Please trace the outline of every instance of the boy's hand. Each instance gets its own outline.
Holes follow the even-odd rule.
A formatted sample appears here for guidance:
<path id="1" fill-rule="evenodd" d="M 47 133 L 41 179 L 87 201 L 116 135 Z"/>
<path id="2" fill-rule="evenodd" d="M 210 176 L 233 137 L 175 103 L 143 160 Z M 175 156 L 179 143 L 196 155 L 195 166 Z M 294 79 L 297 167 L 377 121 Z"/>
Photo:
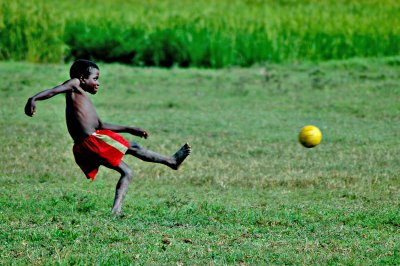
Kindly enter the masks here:
<path id="1" fill-rule="evenodd" d="M 148 133 L 144 130 L 140 128 L 132 128 L 130 133 L 133 135 L 134 135 L 147 139 L 148 135 Z"/>
<path id="2" fill-rule="evenodd" d="M 28 116 L 32 117 L 36 111 L 36 106 L 35 101 L 31 98 L 29 98 L 25 106 L 25 114 Z"/>

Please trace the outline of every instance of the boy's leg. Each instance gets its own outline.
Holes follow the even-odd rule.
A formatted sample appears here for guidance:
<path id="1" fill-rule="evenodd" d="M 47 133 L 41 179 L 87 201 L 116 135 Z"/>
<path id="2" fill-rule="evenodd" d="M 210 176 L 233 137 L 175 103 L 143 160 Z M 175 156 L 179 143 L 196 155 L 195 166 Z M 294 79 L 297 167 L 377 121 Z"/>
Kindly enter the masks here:
<path id="1" fill-rule="evenodd" d="M 115 214 L 119 214 L 121 211 L 121 209 L 124 197 L 127 191 L 129 185 L 132 179 L 133 174 L 131 169 L 129 167 L 125 162 L 121 161 L 120 165 L 116 167 L 109 167 L 119 172 L 121 176 L 117 184 L 116 189 L 113 207 L 112 208 L 112 213 Z"/>
<path id="2" fill-rule="evenodd" d="M 146 149 L 134 142 L 131 142 L 127 153 L 136 157 L 144 161 L 158 163 L 166 165 L 170 167 L 175 170 L 177 170 L 181 164 L 191 152 L 191 147 L 187 143 L 182 146 L 174 155 L 170 156 L 165 156 L 152 151 Z"/>

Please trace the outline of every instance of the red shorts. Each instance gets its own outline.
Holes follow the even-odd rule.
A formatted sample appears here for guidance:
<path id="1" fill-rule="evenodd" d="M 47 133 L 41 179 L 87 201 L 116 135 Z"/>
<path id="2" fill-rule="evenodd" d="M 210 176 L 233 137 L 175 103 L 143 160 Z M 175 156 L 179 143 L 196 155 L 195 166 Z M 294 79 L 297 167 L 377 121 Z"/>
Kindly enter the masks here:
<path id="1" fill-rule="evenodd" d="M 109 130 L 95 130 L 97 131 L 81 142 L 73 145 L 73 152 L 76 162 L 85 174 L 87 178 L 94 180 L 100 165 L 115 167 L 119 165 L 124 155 L 130 146 L 128 141 L 124 139 L 121 135 Z"/>

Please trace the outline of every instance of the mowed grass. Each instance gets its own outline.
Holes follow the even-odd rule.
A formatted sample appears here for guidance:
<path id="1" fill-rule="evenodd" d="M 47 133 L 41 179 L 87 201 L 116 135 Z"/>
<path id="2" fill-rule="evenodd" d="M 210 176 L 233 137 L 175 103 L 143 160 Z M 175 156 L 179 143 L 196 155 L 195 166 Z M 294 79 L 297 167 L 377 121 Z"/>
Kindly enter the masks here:
<path id="1" fill-rule="evenodd" d="M 102 167 L 95 182 L 87 181 L 72 158 L 72 143 L 64 122 L 64 97 L 60 96 L 38 103 L 36 115 L 31 119 L 22 112 L 27 98 L 39 91 L 57 85 L 68 78 L 69 65 L 37 65 L 25 63 L 0 63 L 1 162 L 0 189 L 0 264 L 85 264 L 118 265 L 139 264 L 165 265 L 278 264 L 315 265 L 337 264 L 354 265 L 400 265 L 400 155 L 399 151 L 400 123 L 400 57 L 382 59 L 335 61 L 319 64 L 264 65 L 247 69 L 233 68 L 221 70 L 134 68 L 116 64 L 101 64 L 101 90 L 92 99 L 103 121 L 139 126 L 148 130 L 150 137 L 146 141 L 124 134 L 149 149 L 170 155 L 186 141 L 194 147 L 192 154 L 179 171 L 172 171 L 164 166 L 146 163 L 127 156 L 125 160 L 134 170 L 135 176 L 125 200 L 123 216 L 113 218 L 110 214 L 118 174 Z M 304 149 L 297 141 L 298 130 L 306 124 L 314 124 L 323 131 L 323 141 L 317 148 Z"/>

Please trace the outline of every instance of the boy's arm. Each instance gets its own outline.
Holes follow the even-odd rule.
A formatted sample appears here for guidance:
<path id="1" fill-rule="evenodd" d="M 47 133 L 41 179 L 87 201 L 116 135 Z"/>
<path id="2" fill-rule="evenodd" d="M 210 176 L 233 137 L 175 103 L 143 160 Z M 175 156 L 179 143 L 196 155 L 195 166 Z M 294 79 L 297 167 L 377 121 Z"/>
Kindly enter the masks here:
<path id="1" fill-rule="evenodd" d="M 45 100 L 54 96 L 58 94 L 68 92 L 66 91 L 71 91 L 76 87 L 78 87 L 80 83 L 78 79 L 72 79 L 65 82 L 61 85 L 55 87 L 51 89 L 45 90 L 29 98 L 25 106 L 25 114 L 32 117 L 34 114 L 36 110 L 36 106 L 35 101 Z"/>
<path id="2" fill-rule="evenodd" d="M 101 129 L 107 129 L 117 133 L 129 133 L 136 136 L 141 137 L 146 139 L 148 137 L 148 133 L 144 130 L 140 128 L 123 126 L 110 124 L 106 123 L 100 122 L 100 125 Z"/>

